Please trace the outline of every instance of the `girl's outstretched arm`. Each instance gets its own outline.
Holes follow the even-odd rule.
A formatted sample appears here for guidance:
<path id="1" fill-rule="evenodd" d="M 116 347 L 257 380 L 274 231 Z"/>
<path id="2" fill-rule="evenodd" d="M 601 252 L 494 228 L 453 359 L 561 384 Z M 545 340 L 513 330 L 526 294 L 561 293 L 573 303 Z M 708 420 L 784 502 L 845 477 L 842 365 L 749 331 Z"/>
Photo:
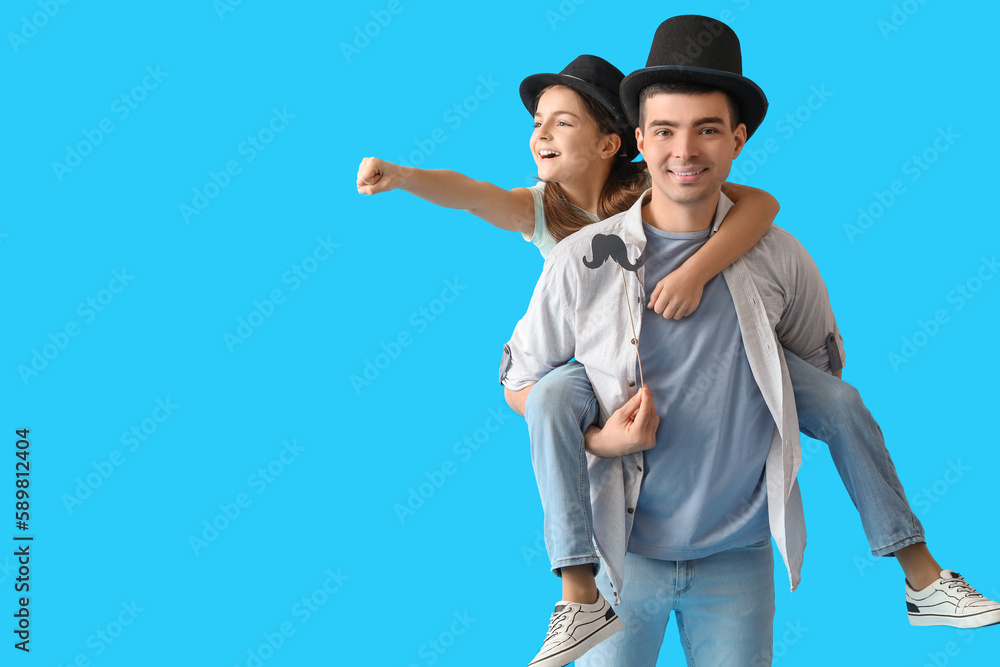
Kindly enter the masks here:
<path id="1" fill-rule="evenodd" d="M 527 188 L 517 188 L 508 191 L 487 182 L 474 180 L 456 172 L 443 170 L 426 170 L 402 166 L 372 157 L 365 157 L 360 164 L 357 179 L 358 193 L 370 195 L 395 189 L 402 189 L 439 206 L 467 211 L 502 229 L 520 232 L 530 236 L 534 229 L 534 207 L 532 195 Z"/>
<path id="2" fill-rule="evenodd" d="M 701 300 L 704 286 L 708 281 L 745 254 L 764 236 L 778 213 L 779 205 L 776 199 L 766 192 L 752 187 L 727 183 L 722 186 L 723 193 L 733 201 L 734 205 L 717 232 L 693 255 L 678 268 L 662 279 L 651 292 L 648 307 L 668 319 L 682 319 L 695 311 Z"/>

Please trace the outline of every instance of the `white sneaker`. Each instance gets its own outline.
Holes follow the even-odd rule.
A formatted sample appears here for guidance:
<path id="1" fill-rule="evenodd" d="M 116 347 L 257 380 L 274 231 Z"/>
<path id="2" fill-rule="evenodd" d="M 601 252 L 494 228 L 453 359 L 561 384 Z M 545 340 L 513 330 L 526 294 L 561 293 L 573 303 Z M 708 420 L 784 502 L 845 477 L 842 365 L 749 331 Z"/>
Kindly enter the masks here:
<path id="1" fill-rule="evenodd" d="M 971 587 L 959 573 L 949 570 L 941 571 L 941 577 L 925 589 L 916 592 L 906 581 L 906 599 L 910 624 L 916 626 L 944 625 L 960 628 L 975 628 L 1000 623 L 1000 603 L 990 600 Z"/>
<path id="2" fill-rule="evenodd" d="M 540 651 L 530 663 L 528 667 L 562 667 L 577 659 L 598 644 L 622 629 L 622 623 L 610 604 L 599 593 L 597 602 L 590 604 L 585 604 L 563 601 L 558 602 L 551 617 L 548 633 Z"/>

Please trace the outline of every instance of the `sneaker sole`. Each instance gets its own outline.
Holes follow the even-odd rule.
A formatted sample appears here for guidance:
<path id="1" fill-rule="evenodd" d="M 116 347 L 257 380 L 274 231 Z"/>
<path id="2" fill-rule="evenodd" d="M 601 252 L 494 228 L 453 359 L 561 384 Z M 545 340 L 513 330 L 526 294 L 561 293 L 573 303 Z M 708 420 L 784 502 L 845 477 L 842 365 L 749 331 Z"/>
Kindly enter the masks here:
<path id="1" fill-rule="evenodd" d="M 1000 610 L 992 610 L 972 616 L 964 616 L 960 617 L 924 614 L 909 614 L 909 621 L 912 626 L 948 626 L 957 628 L 968 629 L 1000 624 Z"/>
<path id="2" fill-rule="evenodd" d="M 597 645 L 615 634 L 623 628 L 622 620 L 616 615 L 613 619 L 585 639 L 566 651 L 529 663 L 528 667 L 563 667 L 583 656 L 587 652 Z"/>

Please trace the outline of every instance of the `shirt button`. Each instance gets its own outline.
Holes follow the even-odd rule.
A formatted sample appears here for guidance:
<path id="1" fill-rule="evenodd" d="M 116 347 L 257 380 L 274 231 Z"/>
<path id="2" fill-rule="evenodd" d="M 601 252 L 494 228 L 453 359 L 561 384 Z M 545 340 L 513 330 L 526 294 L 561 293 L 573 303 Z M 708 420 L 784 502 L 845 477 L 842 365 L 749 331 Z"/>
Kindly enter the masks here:
<path id="1" fill-rule="evenodd" d="M 627 511 L 629 514 L 633 514 L 634 512 L 634 508 L 629 507 L 627 510 Z"/>
<path id="2" fill-rule="evenodd" d="M 631 344 L 635 345 L 636 343 L 636 339 L 634 338 L 632 339 L 631 340 Z"/>
<path id="3" fill-rule="evenodd" d="M 637 466 L 637 470 L 641 472 L 642 470 L 641 466 Z"/>
<path id="4" fill-rule="evenodd" d="M 637 297 L 637 303 L 641 303 L 642 302 L 642 298 L 641 297 Z"/>
<path id="5" fill-rule="evenodd" d="M 630 382 L 628 386 L 630 387 L 634 387 L 636 383 L 633 381 L 634 382 Z"/>

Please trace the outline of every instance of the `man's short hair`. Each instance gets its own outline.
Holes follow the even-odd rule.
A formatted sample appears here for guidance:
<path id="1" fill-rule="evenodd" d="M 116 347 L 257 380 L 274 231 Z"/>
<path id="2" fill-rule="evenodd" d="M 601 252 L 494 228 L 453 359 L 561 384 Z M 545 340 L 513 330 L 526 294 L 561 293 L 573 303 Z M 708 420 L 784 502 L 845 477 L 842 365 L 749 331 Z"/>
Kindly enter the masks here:
<path id="1" fill-rule="evenodd" d="M 721 89 L 707 84 L 685 81 L 658 83 L 648 86 L 640 92 L 639 103 L 639 127 L 643 129 L 645 120 L 645 104 L 646 100 L 658 94 L 708 95 L 717 92 L 721 92 L 727 97 L 731 121 L 731 129 L 735 130 L 741 121 L 739 107 L 732 95 Z"/>

